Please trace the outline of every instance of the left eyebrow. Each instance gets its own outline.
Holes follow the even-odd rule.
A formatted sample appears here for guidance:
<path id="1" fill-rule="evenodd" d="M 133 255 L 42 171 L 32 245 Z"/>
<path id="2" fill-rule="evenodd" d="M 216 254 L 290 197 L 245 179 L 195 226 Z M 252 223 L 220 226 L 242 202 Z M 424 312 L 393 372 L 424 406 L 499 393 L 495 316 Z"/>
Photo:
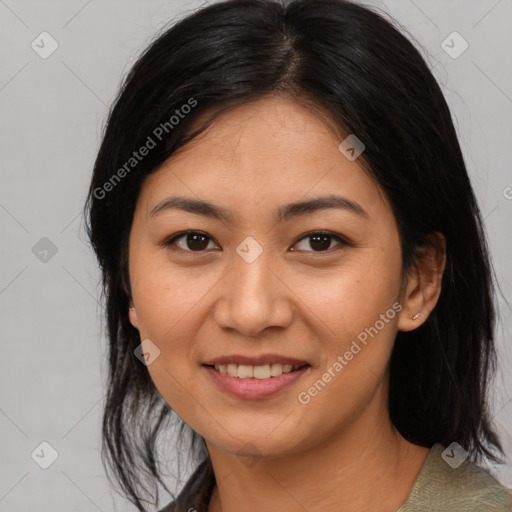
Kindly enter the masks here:
<path id="1" fill-rule="evenodd" d="M 289 219 L 289 218 L 325 209 L 330 209 L 335 208 L 347 210 L 360 216 L 368 218 L 368 213 L 356 202 L 343 196 L 335 195 L 330 195 L 292 203 L 278 209 L 277 217 L 279 221 L 284 221 Z"/>
<path id="2" fill-rule="evenodd" d="M 335 195 L 329 195 L 291 203 L 278 208 L 276 214 L 277 220 L 281 222 L 288 220 L 291 218 L 326 209 L 343 209 L 363 217 L 369 218 L 368 213 L 356 202 L 343 196 Z M 228 210 L 215 204 L 192 198 L 173 196 L 167 198 L 153 208 L 149 215 L 151 217 L 164 210 L 176 209 L 225 221 L 232 222 L 233 218 L 233 214 Z"/>

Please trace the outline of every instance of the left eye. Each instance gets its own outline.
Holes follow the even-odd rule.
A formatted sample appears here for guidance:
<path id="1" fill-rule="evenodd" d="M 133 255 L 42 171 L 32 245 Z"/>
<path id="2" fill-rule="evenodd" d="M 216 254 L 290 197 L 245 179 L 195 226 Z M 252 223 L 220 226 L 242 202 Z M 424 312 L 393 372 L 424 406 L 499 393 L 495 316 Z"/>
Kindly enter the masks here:
<path id="1" fill-rule="evenodd" d="M 304 250 L 309 251 L 309 248 L 313 249 L 313 252 L 324 252 L 328 250 L 332 249 L 332 242 L 337 241 L 340 246 L 346 245 L 345 241 L 340 237 L 330 232 L 313 232 L 307 234 L 300 239 L 295 245 L 300 245 L 302 242 L 303 247 L 297 250 Z M 305 241 L 309 239 L 309 243 Z"/>

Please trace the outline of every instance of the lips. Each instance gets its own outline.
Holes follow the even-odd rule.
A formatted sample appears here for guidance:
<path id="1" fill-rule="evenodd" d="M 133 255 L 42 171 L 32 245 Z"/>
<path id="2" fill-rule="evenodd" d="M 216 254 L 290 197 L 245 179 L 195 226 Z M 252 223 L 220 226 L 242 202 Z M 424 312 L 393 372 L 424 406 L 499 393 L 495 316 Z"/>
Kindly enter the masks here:
<path id="1" fill-rule="evenodd" d="M 261 378 L 242 378 L 221 373 L 213 367 L 206 365 L 202 365 L 206 373 L 219 388 L 226 393 L 237 398 L 248 399 L 265 399 L 278 394 L 291 386 L 301 378 L 311 371 L 311 366 L 307 364 L 296 370 L 276 376 L 272 376 Z"/>
<path id="2" fill-rule="evenodd" d="M 311 365 L 305 361 L 283 355 L 267 353 L 251 357 L 244 355 L 233 354 L 211 359 L 202 364 L 207 373 L 220 389 L 232 396 L 247 399 L 264 399 L 277 394 L 287 388 L 311 370 Z"/>

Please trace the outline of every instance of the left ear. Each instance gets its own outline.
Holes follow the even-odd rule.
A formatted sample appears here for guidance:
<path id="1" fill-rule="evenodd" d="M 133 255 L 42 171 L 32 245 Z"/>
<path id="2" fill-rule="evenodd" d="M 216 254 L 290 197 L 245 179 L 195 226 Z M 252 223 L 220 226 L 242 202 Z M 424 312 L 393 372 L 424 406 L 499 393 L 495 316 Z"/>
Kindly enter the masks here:
<path id="1" fill-rule="evenodd" d="M 441 284 L 446 261 L 446 240 L 440 232 L 434 232 L 429 235 L 428 242 L 419 248 L 415 266 L 408 275 L 406 292 L 403 299 L 398 326 L 398 331 L 411 331 L 424 323 L 436 305 L 441 292 Z"/>

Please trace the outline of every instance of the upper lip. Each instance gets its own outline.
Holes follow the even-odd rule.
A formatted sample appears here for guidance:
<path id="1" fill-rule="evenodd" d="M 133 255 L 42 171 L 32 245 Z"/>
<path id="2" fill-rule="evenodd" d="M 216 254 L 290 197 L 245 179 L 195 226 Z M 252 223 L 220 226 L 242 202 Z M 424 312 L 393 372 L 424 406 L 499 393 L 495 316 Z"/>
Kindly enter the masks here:
<path id="1" fill-rule="evenodd" d="M 271 364 L 293 365 L 295 366 L 308 364 L 308 362 L 288 357 L 275 354 L 264 354 L 254 357 L 250 357 L 233 354 L 235 355 L 223 356 L 209 360 L 203 363 L 205 365 L 214 366 L 224 364 L 230 364 L 258 366 L 260 365 Z"/>

